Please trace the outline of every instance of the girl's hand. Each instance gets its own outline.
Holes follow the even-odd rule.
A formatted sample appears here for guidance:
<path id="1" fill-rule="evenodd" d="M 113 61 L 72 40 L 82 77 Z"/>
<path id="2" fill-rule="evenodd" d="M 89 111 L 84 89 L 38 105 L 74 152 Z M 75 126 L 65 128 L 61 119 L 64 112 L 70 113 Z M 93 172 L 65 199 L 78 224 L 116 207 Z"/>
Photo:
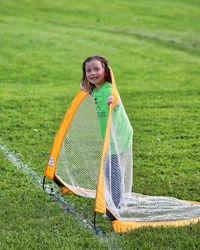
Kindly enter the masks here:
<path id="1" fill-rule="evenodd" d="M 92 93 L 92 91 L 90 87 L 88 86 L 84 86 L 82 82 L 80 84 L 80 89 L 86 92 L 91 95 Z"/>
<path id="2" fill-rule="evenodd" d="M 88 92 L 88 91 L 83 85 L 81 81 L 80 85 L 80 89 L 84 91 Z"/>
<path id="3" fill-rule="evenodd" d="M 110 106 L 110 104 L 114 102 L 114 97 L 113 96 L 109 96 L 107 99 L 107 105 Z"/>

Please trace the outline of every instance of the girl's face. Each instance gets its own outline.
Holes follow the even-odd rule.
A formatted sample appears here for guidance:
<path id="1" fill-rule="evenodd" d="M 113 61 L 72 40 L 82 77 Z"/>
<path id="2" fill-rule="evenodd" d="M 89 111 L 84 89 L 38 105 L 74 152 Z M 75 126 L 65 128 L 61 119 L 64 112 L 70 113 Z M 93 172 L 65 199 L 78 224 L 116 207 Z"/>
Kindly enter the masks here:
<path id="1" fill-rule="evenodd" d="M 98 90 L 99 90 L 104 83 L 105 81 L 105 71 L 103 67 L 101 62 L 99 60 L 95 60 L 95 59 L 88 62 L 87 61 L 85 66 L 86 70 L 86 77 L 88 81 L 96 86 Z"/>

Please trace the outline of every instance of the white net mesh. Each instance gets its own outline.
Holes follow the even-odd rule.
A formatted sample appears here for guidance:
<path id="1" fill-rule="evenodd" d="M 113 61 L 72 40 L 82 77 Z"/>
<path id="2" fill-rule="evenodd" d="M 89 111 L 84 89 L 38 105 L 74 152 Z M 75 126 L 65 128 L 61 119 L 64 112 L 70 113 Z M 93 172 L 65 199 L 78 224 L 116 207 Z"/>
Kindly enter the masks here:
<path id="1" fill-rule="evenodd" d="M 200 217 L 200 205 L 190 203 L 186 201 L 182 201 L 172 197 L 152 196 L 144 196 L 134 193 L 126 194 L 122 197 L 121 202 L 119 206 L 110 206 L 110 210 L 115 214 L 117 218 L 121 220 L 141 222 L 150 222 L 171 221 L 184 220 L 196 218 Z"/>
<path id="2" fill-rule="evenodd" d="M 108 152 L 104 160 L 103 168 L 104 190 L 107 207 L 118 219 L 125 221 L 150 222 L 171 221 L 191 219 L 200 217 L 200 205 L 168 197 L 148 196 L 132 193 L 132 180 L 133 176 L 132 169 L 132 139 L 133 131 L 125 111 L 121 102 L 119 105 L 116 105 L 112 112 Z M 74 116 L 62 143 L 56 166 L 56 177 L 68 188 L 78 195 L 88 197 L 95 198 L 99 168 L 103 145 L 103 139 L 100 131 L 94 98 L 88 95 L 81 103 Z"/>
<path id="3" fill-rule="evenodd" d="M 57 161 L 56 170 L 56 175 L 62 182 L 65 186 L 69 188 L 78 195 L 88 197 L 95 198 L 96 192 L 97 180 L 101 155 L 103 144 L 103 140 L 100 133 L 98 120 L 95 105 L 94 100 L 92 96 L 87 96 L 81 103 L 74 116 L 71 123 L 69 128 L 64 138 Z"/>
<path id="4" fill-rule="evenodd" d="M 110 134 L 110 139 L 109 148 L 106 159 L 104 161 L 104 181 L 105 197 L 107 206 L 112 213 L 120 220 L 140 222 L 149 222 L 170 221 L 191 219 L 200 217 L 200 205 L 194 204 L 169 197 L 150 196 L 146 196 L 134 193 L 131 192 L 132 188 L 132 144 L 129 140 L 129 135 L 131 135 L 131 131 L 129 125 L 125 126 L 124 122 L 120 125 L 119 121 L 122 111 L 116 111 L 115 108 L 112 112 Z M 129 123 L 128 118 L 127 119 L 127 123 Z M 123 112 L 125 112 L 124 108 Z"/>

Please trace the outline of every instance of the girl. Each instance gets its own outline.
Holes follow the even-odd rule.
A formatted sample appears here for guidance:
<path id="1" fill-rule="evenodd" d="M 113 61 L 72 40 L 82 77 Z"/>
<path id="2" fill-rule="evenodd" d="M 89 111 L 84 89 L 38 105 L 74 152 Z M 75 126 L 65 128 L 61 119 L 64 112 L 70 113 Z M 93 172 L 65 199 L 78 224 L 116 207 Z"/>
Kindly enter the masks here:
<path id="1" fill-rule="evenodd" d="M 94 98 L 100 127 L 100 132 L 104 140 L 106 129 L 109 110 L 109 106 L 114 100 L 113 96 L 111 95 L 112 91 L 112 85 L 109 66 L 106 58 L 102 56 L 98 55 L 94 55 L 89 57 L 83 62 L 82 67 L 83 74 L 82 79 L 80 86 L 81 89 L 88 92 L 90 95 L 92 94 Z M 132 143 L 132 136 L 133 132 L 129 121 L 121 103 L 118 101 L 114 109 L 113 117 L 115 122 L 115 133 L 118 137 L 114 139 L 111 134 L 110 140 L 111 148 L 111 155 L 107 157 L 106 170 L 106 174 L 111 191 L 112 199 L 116 207 L 119 207 L 119 202 L 120 204 L 122 190 L 121 189 L 121 182 L 120 159 L 119 155 L 123 153 Z M 117 141 L 120 148 L 116 149 L 116 139 Z"/>

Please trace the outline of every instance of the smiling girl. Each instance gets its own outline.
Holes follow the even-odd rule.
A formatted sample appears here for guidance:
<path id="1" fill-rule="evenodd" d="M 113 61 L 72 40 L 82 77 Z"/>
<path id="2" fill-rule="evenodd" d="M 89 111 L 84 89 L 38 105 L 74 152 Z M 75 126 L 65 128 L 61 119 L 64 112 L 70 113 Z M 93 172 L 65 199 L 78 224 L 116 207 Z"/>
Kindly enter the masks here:
<path id="1" fill-rule="evenodd" d="M 95 55 L 89 57 L 83 62 L 82 67 L 83 74 L 82 79 L 80 86 L 81 89 L 87 92 L 94 97 L 101 135 L 104 140 L 105 135 L 110 104 L 114 102 L 114 97 L 111 95 L 112 91 L 112 83 L 107 59 L 104 57 L 99 55 Z M 111 135 L 110 139 L 111 149 L 111 155 L 107 155 L 106 171 L 106 175 L 109 185 L 111 189 L 112 199 L 116 207 L 121 206 L 122 200 L 122 194 L 121 187 L 122 177 L 120 165 L 120 158 L 123 158 L 123 152 L 130 148 L 132 144 L 132 138 L 133 132 L 132 128 L 125 111 L 122 105 L 120 99 L 115 106 L 114 109 L 113 117 L 115 121 L 115 133 L 117 136 L 117 142 L 119 146 L 116 150 L 114 141 Z"/>

